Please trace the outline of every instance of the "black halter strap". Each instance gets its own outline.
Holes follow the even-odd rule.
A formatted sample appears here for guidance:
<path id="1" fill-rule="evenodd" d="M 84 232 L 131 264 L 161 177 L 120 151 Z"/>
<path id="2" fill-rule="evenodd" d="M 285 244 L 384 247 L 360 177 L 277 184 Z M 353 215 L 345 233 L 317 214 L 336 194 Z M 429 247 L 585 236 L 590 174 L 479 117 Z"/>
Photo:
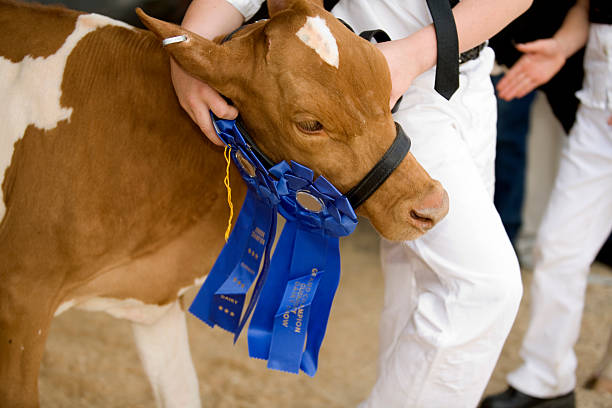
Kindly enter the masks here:
<path id="1" fill-rule="evenodd" d="M 396 136 L 394 141 L 382 157 L 377 163 L 359 183 L 345 194 L 354 209 L 358 207 L 370 197 L 386 180 L 402 161 L 409 151 L 411 146 L 411 142 L 399 124 L 395 121 L 396 131 Z"/>
<path id="2" fill-rule="evenodd" d="M 355 210 L 368 199 L 387 179 L 398 166 L 410 150 L 411 142 L 409 138 L 404 132 L 400 125 L 396 121 L 396 136 L 393 142 L 387 150 L 370 171 L 365 175 L 363 179 L 352 188 L 345 195 Z M 249 148 L 261 163 L 268 170 L 275 165 L 274 161 L 261 151 L 249 134 L 244 125 L 240 116 L 236 119 L 236 126 L 237 126 Z"/>

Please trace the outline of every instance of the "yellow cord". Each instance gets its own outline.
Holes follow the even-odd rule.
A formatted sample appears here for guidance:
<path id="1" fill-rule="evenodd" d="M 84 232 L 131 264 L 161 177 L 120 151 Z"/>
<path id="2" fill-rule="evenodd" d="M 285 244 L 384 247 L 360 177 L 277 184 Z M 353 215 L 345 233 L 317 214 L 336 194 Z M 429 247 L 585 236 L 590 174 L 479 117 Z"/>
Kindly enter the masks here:
<path id="1" fill-rule="evenodd" d="M 224 180 L 224 184 L 227 190 L 227 198 L 230 212 L 227 229 L 225 233 L 225 240 L 227 243 L 231 229 L 231 225 L 233 216 L 233 205 L 231 199 L 231 191 L 229 174 L 231 159 L 231 147 L 226 145 L 224 152 L 224 156 L 227 162 L 226 173 Z"/>

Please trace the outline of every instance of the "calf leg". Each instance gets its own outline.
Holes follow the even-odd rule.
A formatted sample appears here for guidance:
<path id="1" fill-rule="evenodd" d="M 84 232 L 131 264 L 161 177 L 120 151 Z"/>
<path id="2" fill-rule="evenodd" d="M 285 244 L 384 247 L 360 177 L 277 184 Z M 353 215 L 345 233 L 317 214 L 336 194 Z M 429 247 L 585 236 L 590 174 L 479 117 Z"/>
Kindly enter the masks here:
<path id="1" fill-rule="evenodd" d="M 6 285 L 8 279 L 0 283 L 0 407 L 38 407 L 38 376 L 46 339 L 51 320 L 52 303 L 44 301 L 44 297 L 35 290 L 25 291 L 17 294 L 10 286 Z"/>
<path id="2" fill-rule="evenodd" d="M 166 408 L 175 407 L 187 408 L 192 407 L 201 407 L 197 377 L 190 354 L 185 316 L 177 300 L 159 320 L 152 324 L 132 323 L 136 344 L 145 370 L 153 390 L 157 406 Z"/>

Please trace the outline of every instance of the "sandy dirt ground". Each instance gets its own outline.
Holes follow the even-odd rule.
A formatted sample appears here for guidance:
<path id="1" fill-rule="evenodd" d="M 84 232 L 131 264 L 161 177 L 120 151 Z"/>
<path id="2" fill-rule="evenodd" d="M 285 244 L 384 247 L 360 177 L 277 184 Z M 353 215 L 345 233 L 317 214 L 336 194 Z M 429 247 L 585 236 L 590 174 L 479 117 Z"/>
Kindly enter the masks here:
<path id="1" fill-rule="evenodd" d="M 378 320 L 383 298 L 382 279 L 378 258 L 378 238 L 367 222 L 362 222 L 355 233 L 342 241 L 343 276 L 333 307 L 331 319 L 321 353 L 318 373 L 313 379 L 303 374 L 298 376 L 267 370 L 263 361 L 249 359 L 244 335 L 234 347 L 231 336 L 219 329 L 211 329 L 190 316 L 188 322 L 193 359 L 199 376 L 203 407 L 283 407 L 300 408 L 323 407 L 329 408 L 353 407 L 367 395 L 376 378 L 376 364 L 378 341 Z M 40 398 L 42 407 L 153 407 L 154 403 L 150 388 L 142 370 L 132 338 L 131 328 L 128 322 L 114 319 L 104 314 L 70 310 L 54 320 L 40 374 Z M 581 335 L 576 348 L 579 361 L 578 384 L 583 384 L 603 353 L 612 322 L 612 270 L 596 264 L 592 271 Z M 531 271 L 524 271 L 525 297 L 518 317 L 487 390 L 489 394 L 505 388 L 504 374 L 519 364 L 518 347 L 527 324 Z M 578 408 L 599 408 L 612 407 L 612 394 L 601 394 L 581 387 L 577 389 Z"/>

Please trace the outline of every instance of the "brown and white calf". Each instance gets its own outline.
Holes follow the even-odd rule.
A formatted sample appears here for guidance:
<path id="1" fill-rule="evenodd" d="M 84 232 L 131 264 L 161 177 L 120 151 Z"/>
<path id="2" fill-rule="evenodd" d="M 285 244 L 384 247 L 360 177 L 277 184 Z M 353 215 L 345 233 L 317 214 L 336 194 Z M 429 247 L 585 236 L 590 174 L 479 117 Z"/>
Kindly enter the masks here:
<path id="1" fill-rule="evenodd" d="M 0 203 L 0 407 L 38 406 L 37 377 L 51 318 L 71 307 L 103 311 L 133 321 L 136 341 L 158 405 L 186 407 L 200 406 L 197 380 L 189 352 L 184 315 L 179 302 L 185 290 L 202 281 L 222 247 L 228 212 L 224 187 L 224 161 L 222 149 L 207 141 L 179 105 L 170 82 L 168 53 L 162 49 L 160 39 L 185 33 L 189 40 L 166 48 L 182 66 L 234 101 L 258 146 L 274 160 L 293 159 L 324 175 L 345 193 L 371 169 L 393 141 L 396 133 L 388 105 L 391 85 L 385 58 L 371 44 L 355 36 L 314 1 L 269 1 L 271 19 L 245 28 L 221 46 L 170 24 L 142 17 L 155 34 L 98 15 L 0 0 L 0 172 L 2 179 Z M 384 237 L 395 240 L 416 238 L 435 224 L 448 210 L 447 194 L 409 154 L 386 182 L 358 209 Z M 233 170 L 231 183 L 236 203 L 243 200 L 246 188 Z M 300 29 L 313 31 L 320 43 L 296 34 Z M 302 129 L 310 122 L 321 122 L 322 129 L 314 132 Z"/>

